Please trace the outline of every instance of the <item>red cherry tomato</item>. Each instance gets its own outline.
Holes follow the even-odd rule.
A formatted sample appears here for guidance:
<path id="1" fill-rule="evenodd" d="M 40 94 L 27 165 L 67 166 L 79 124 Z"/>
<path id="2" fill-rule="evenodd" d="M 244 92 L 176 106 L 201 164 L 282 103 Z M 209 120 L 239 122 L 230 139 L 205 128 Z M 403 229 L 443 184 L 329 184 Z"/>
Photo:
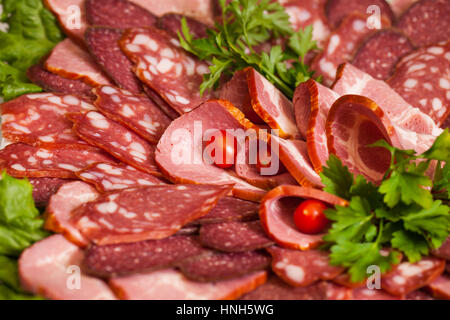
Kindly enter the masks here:
<path id="1" fill-rule="evenodd" d="M 306 200 L 299 205 L 295 211 L 294 216 L 294 221 L 297 227 L 301 232 L 309 234 L 316 234 L 322 232 L 328 224 L 329 222 L 324 213 L 324 210 L 328 208 L 323 202 L 316 200 Z"/>
<path id="2" fill-rule="evenodd" d="M 213 161 L 216 166 L 222 168 L 226 169 L 232 167 L 236 161 L 237 151 L 237 138 L 230 134 L 227 134 L 226 130 L 217 130 L 221 133 L 215 133 L 207 143 L 207 145 L 211 145 L 212 148 L 211 155 Z M 222 151 L 217 153 L 219 154 L 216 156 L 216 150 L 220 150 Z M 223 155 L 220 158 L 220 153 Z"/>

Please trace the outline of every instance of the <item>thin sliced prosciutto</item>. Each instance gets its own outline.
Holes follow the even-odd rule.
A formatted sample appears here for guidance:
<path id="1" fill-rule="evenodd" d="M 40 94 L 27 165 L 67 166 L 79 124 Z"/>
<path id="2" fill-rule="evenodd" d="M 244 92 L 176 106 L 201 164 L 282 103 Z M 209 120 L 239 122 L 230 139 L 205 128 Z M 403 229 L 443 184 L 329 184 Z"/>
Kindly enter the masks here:
<path id="1" fill-rule="evenodd" d="M 77 210 L 77 227 L 85 237 L 99 245 L 135 242 L 145 240 L 155 240 L 165 238 L 174 234 L 185 225 L 207 214 L 215 205 L 219 199 L 230 192 L 231 187 L 227 185 L 223 186 L 201 185 L 165 185 L 161 186 L 153 186 L 128 189 L 103 195 L 95 201 L 87 203 Z"/>
<path id="2" fill-rule="evenodd" d="M 321 244 L 322 240 L 323 234 L 312 235 L 301 233 L 294 224 L 293 213 L 300 203 L 305 199 L 314 199 L 322 201 L 331 206 L 334 205 L 347 206 L 347 201 L 336 196 L 317 189 L 294 186 L 280 186 L 268 192 L 262 201 L 260 209 L 260 216 L 263 227 L 268 235 L 279 245 L 286 248 L 304 250 L 308 250 L 316 247 Z"/>
<path id="3" fill-rule="evenodd" d="M 19 275 L 22 286 L 28 291 L 35 294 L 41 295 L 49 299 L 60 300 L 115 300 L 117 299 L 107 284 L 100 279 L 88 276 L 81 272 L 82 263 L 84 255 L 82 250 L 67 240 L 61 235 L 53 235 L 35 244 L 24 251 L 19 260 Z"/>

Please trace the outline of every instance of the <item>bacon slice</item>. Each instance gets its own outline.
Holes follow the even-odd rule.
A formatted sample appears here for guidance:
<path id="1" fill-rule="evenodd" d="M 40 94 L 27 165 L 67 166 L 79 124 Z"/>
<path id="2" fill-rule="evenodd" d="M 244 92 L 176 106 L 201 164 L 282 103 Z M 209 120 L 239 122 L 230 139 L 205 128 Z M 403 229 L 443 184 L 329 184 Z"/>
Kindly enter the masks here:
<path id="1" fill-rule="evenodd" d="M 308 250 L 317 247 L 321 242 L 324 234 L 310 235 L 302 233 L 296 228 L 293 218 L 293 213 L 300 203 L 306 199 L 314 199 L 322 201 L 330 205 L 338 205 L 345 206 L 348 204 L 346 200 L 317 189 L 294 186 L 280 186 L 267 193 L 261 203 L 260 212 L 260 216 L 263 227 L 268 235 L 279 245 L 286 248 L 304 250 Z"/>
<path id="2" fill-rule="evenodd" d="M 88 276 L 80 272 L 82 265 L 83 255 L 83 251 L 60 235 L 53 235 L 35 244 L 23 252 L 19 260 L 19 273 L 21 284 L 27 291 L 44 296 L 49 299 L 62 300 L 116 300 L 116 297 L 106 283 L 99 279 Z"/>
<path id="3" fill-rule="evenodd" d="M 201 185 L 163 185 L 128 189 L 100 196 L 96 201 L 90 202 L 77 209 L 77 226 L 85 237 L 99 245 L 125 243 L 147 240 L 155 240 L 165 238 L 174 234 L 185 225 L 205 215 L 214 207 L 218 200 L 229 192 L 231 187 L 227 185 L 223 186 Z"/>
<path id="4" fill-rule="evenodd" d="M 189 280 L 183 276 L 181 272 L 171 269 L 167 269 L 159 271 L 143 274 L 139 274 L 127 277 L 117 278 L 110 280 L 110 285 L 114 291 L 120 298 L 128 300 L 231 300 L 236 299 L 262 285 L 267 280 L 267 273 L 263 270 L 240 278 L 209 283 L 202 283 Z"/>
<path id="5" fill-rule="evenodd" d="M 89 242 L 78 230 L 73 222 L 74 214 L 74 210 L 85 203 L 95 200 L 99 195 L 90 185 L 79 181 L 75 181 L 62 186 L 55 195 L 51 197 L 49 204 L 46 209 L 45 214 L 45 229 L 58 233 L 62 233 L 68 240 L 81 247 L 88 246 Z"/>
<path id="6" fill-rule="evenodd" d="M 105 76 L 100 68 L 93 60 L 90 55 L 75 43 L 69 39 L 65 39 L 57 45 L 52 51 L 45 63 L 45 68 L 49 71 L 69 79 L 79 79 L 92 86 L 105 85 L 111 85 L 110 80 Z"/>

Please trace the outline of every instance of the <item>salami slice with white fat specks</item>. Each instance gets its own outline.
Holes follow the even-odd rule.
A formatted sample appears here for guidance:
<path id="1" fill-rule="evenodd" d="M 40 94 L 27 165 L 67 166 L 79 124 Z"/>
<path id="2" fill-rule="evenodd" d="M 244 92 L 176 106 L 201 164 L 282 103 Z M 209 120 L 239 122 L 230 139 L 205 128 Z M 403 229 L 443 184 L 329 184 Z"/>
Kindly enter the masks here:
<path id="1" fill-rule="evenodd" d="M 268 267 L 270 263 L 270 258 L 266 253 L 257 251 L 250 251 L 252 252 L 230 253 L 219 253 L 213 252 L 201 255 L 184 261 L 178 264 L 178 266 L 183 274 L 188 278 L 196 281 L 207 282 L 236 278 L 253 273 L 251 272 L 262 270 Z"/>
<path id="2" fill-rule="evenodd" d="M 100 27 L 89 27 L 85 34 L 85 40 L 89 51 L 96 62 L 101 66 L 104 71 L 114 82 L 118 86 L 137 94 L 142 91 L 140 83 L 133 71 L 132 72 L 133 64 L 120 49 L 118 42 L 122 36 L 123 31 L 119 29 Z"/>
<path id="3" fill-rule="evenodd" d="M 159 19 L 158 24 L 158 28 L 164 30 L 170 34 L 174 38 L 178 39 L 178 33 L 182 31 L 182 26 L 181 22 L 184 17 L 191 33 L 197 38 L 206 38 L 207 34 L 206 29 L 207 31 L 208 26 L 194 19 L 187 16 L 184 16 L 180 14 L 173 13 L 169 13 L 164 15 Z"/>
<path id="4" fill-rule="evenodd" d="M 216 206 L 205 216 L 192 222 L 195 224 L 200 224 L 219 223 L 231 221 L 247 221 L 254 220 L 258 218 L 259 203 L 244 200 L 232 197 L 222 197 L 218 202 Z"/>
<path id="5" fill-rule="evenodd" d="M 165 184 L 163 181 L 154 176 L 138 170 L 130 166 L 117 165 L 108 163 L 96 163 L 76 173 L 77 177 L 86 182 L 94 185 L 98 191 L 102 193 L 135 187 Z"/>
<path id="6" fill-rule="evenodd" d="M 85 148 L 90 147 L 72 133 L 72 124 L 64 115 L 73 112 L 87 112 L 91 110 L 96 110 L 94 106 L 72 95 L 65 95 L 49 93 L 41 93 L 39 94 L 33 94 L 23 95 L 2 105 L 2 133 L 3 137 L 15 142 L 21 142 L 37 146 L 44 146 L 46 145 L 79 148 Z"/>
<path id="7" fill-rule="evenodd" d="M 69 183 L 74 180 L 67 179 L 53 178 L 42 177 L 44 178 L 28 178 L 29 181 L 33 187 L 33 198 L 35 203 L 37 207 L 42 207 L 42 208 L 46 207 L 50 199 L 58 190 L 63 184 Z"/>
<path id="8" fill-rule="evenodd" d="M 172 120 L 177 118 L 181 115 L 171 107 L 160 95 L 148 86 L 147 85 L 143 85 L 143 90 L 146 95 Z"/>
<path id="9" fill-rule="evenodd" d="M 145 9 L 127 0 L 86 0 L 85 3 L 87 21 L 90 25 L 111 27 L 123 29 L 136 27 L 151 26 L 155 25 L 157 21 L 157 17 Z"/>
<path id="10" fill-rule="evenodd" d="M 398 265 L 390 272 L 382 277 L 382 288 L 391 294 L 399 296 L 407 294 L 417 289 L 425 286 L 431 283 L 444 272 L 445 265 L 445 261 L 435 258 L 423 258 L 420 262 L 414 263 L 405 262 Z"/>
<path id="11" fill-rule="evenodd" d="M 93 202 L 88 203 L 77 209 L 77 226 L 85 237 L 99 245 L 135 242 L 145 240 L 155 240 L 165 238 L 174 234 L 185 225 L 205 215 L 212 209 L 219 199 L 230 192 L 230 186 L 192 185 L 165 185 L 161 186 L 151 186 L 125 190 L 104 195 Z"/>
<path id="12" fill-rule="evenodd" d="M 107 118 L 99 112 L 92 111 L 85 114 L 71 114 L 70 119 L 75 123 L 73 129 L 77 135 L 90 144 L 97 146 L 118 159 L 138 169 L 151 174 L 160 175 L 158 170 L 154 161 L 154 153 L 155 147 L 150 144 L 139 136 L 121 125 Z"/>
<path id="13" fill-rule="evenodd" d="M 100 68 L 91 57 L 88 52 L 83 49 L 69 39 L 66 39 L 57 44 L 50 54 L 45 63 L 45 68 L 51 72 L 69 79 L 79 79 L 92 86 L 105 85 L 111 85 L 110 81 Z"/>
<path id="14" fill-rule="evenodd" d="M 366 287 L 360 287 L 362 288 L 357 288 L 352 290 L 351 292 L 352 300 L 398 300 L 401 298 L 400 297 L 392 295 L 383 290 L 375 289 L 369 289 Z"/>
<path id="15" fill-rule="evenodd" d="M 267 247 L 273 244 L 272 240 L 268 238 L 261 226 L 260 221 L 255 221 L 251 222 L 227 222 L 216 224 L 211 224 L 203 225 L 200 229 L 199 241 L 206 246 L 220 251 L 229 252 L 242 252 L 255 250 Z"/>
<path id="16" fill-rule="evenodd" d="M 171 267 L 185 259 L 201 254 L 205 251 L 197 241 L 193 237 L 185 236 L 173 236 L 168 238 L 159 240 L 151 240 L 131 243 L 99 246 L 95 245 L 88 248 L 85 255 L 84 265 L 90 273 L 103 277 L 113 277 L 147 271 Z"/>
<path id="17" fill-rule="evenodd" d="M 157 143 L 171 121 L 158 107 L 145 96 L 135 95 L 128 91 L 108 86 L 94 89 L 97 99 L 95 102 L 96 107 L 109 118 L 118 122 L 132 130 L 148 141 L 153 143 Z"/>
<path id="18" fill-rule="evenodd" d="M 294 186 L 279 186 L 266 194 L 261 203 L 260 212 L 260 216 L 263 227 L 267 234 L 280 246 L 293 249 L 306 250 L 314 248 L 320 245 L 324 234 L 316 234 L 312 235 L 303 233 L 296 228 L 293 217 L 293 213 L 300 203 L 305 199 L 314 199 L 322 201 L 329 205 L 336 205 L 347 206 L 347 201 L 336 196 L 317 189 Z"/>
<path id="19" fill-rule="evenodd" d="M 369 74 L 376 79 L 386 80 L 394 71 L 394 67 L 401 57 L 407 54 L 413 50 L 413 46 L 408 38 L 400 32 L 393 29 L 385 29 L 374 34 L 365 39 L 363 44 L 359 48 L 353 59 L 352 64 L 361 70 Z"/>
<path id="20" fill-rule="evenodd" d="M 430 116 L 437 124 L 441 125 L 450 114 L 450 42 L 443 44 L 438 44 L 422 48 L 402 58 L 396 67 L 395 73 L 387 82 L 402 98 L 412 105 L 418 108 L 424 113 Z"/>
<path id="21" fill-rule="evenodd" d="M 44 214 L 45 220 L 44 228 L 47 230 L 62 234 L 70 241 L 81 247 L 88 246 L 89 242 L 79 231 L 76 227 L 73 221 L 74 215 L 74 210 L 83 204 L 87 202 L 95 200 L 99 195 L 91 185 L 80 181 L 75 181 L 62 186 L 54 196 L 52 196 Z"/>
<path id="22" fill-rule="evenodd" d="M 70 148 L 52 148 L 44 149 L 20 143 L 13 143 L 0 150 L 0 169 L 8 171 L 6 172 L 15 177 L 35 177 L 33 178 L 46 177 L 77 179 L 75 172 L 79 171 L 91 164 L 98 162 L 116 163 L 115 160 L 101 150 L 96 148 L 92 148 L 83 150 Z"/>
<path id="23" fill-rule="evenodd" d="M 272 255 L 272 270 L 283 280 L 287 283 L 293 286 L 304 287 L 309 285 L 319 280 L 331 280 L 344 271 L 344 268 L 332 266 L 329 263 L 329 255 L 327 252 L 318 250 L 309 250 L 305 251 L 286 249 L 274 246 L 267 249 L 267 251 Z"/>
<path id="24" fill-rule="evenodd" d="M 251 291 L 265 282 L 268 274 L 264 271 L 255 272 L 250 275 L 235 279 L 227 280 L 211 283 L 203 283 L 189 280 L 180 272 L 173 269 L 166 269 L 164 270 L 111 279 L 109 283 L 114 292 L 122 299 L 129 300 L 230 300 L 237 299 L 246 293 Z"/>
<path id="25" fill-rule="evenodd" d="M 188 112 L 195 108 L 211 96 L 207 91 L 202 97 L 199 91 L 200 84 L 203 82 L 203 74 L 208 73 L 208 65 L 204 62 L 199 61 L 177 46 L 177 40 L 170 37 L 166 32 L 153 28 L 148 28 L 144 29 L 131 29 L 126 31 L 120 43 L 121 47 L 125 53 L 136 65 L 135 72 L 139 79 L 154 90 L 170 105 L 181 114 Z"/>
<path id="26" fill-rule="evenodd" d="M 396 27 L 403 31 L 411 40 L 415 46 L 420 47 L 435 44 L 441 41 L 447 41 L 450 37 L 450 21 L 448 17 L 450 16 L 450 2 L 447 0 L 422 0 L 413 4 L 399 19 L 396 25 Z"/>

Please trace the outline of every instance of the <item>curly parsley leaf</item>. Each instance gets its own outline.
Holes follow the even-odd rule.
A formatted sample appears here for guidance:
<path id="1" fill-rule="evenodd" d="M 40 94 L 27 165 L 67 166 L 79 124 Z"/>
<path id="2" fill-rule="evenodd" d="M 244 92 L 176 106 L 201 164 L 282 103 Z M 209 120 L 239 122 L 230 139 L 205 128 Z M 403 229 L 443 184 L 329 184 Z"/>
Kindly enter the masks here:
<path id="1" fill-rule="evenodd" d="M 344 166 L 339 158 L 332 154 L 329 158 L 327 162 L 327 166 L 324 166 L 322 171 L 320 175 L 322 181 L 325 186 L 324 191 L 334 194 L 348 200 L 350 199 L 350 190 L 353 184 L 354 180 L 353 174 L 349 170 L 348 168 Z"/>
<path id="2" fill-rule="evenodd" d="M 424 237 L 419 234 L 405 230 L 400 230 L 393 233 L 391 243 L 393 248 L 399 249 L 401 251 L 405 254 L 411 263 L 417 262 L 421 259 L 422 255 L 427 255 L 429 251 L 428 243 Z"/>

